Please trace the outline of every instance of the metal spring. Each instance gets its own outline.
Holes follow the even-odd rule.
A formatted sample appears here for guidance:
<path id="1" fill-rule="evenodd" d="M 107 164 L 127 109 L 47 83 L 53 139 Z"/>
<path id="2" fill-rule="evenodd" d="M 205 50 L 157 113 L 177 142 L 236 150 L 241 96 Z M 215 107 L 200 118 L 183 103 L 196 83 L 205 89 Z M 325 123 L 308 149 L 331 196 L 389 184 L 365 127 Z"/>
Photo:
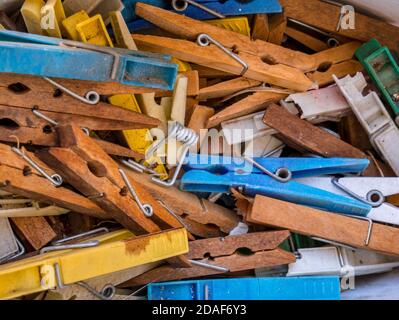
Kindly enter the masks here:
<path id="1" fill-rule="evenodd" d="M 183 150 L 179 159 L 177 167 L 173 176 L 169 181 L 164 181 L 154 177 L 151 179 L 158 184 L 166 187 L 170 187 L 174 185 L 176 181 L 182 167 L 185 158 L 187 153 L 192 145 L 196 144 L 198 140 L 198 135 L 194 131 L 190 129 L 185 127 L 178 122 L 174 122 L 171 127 L 169 131 L 168 137 L 162 140 L 155 145 L 157 150 L 161 144 L 167 140 L 171 139 L 175 139 L 178 141 L 183 143 Z"/>

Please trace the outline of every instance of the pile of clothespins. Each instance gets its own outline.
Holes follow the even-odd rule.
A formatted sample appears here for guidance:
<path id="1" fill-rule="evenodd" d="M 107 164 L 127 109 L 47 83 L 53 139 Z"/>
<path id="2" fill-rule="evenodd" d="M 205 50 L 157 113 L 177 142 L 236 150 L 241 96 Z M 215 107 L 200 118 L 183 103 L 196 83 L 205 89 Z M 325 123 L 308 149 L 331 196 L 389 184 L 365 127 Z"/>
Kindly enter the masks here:
<path id="1" fill-rule="evenodd" d="M 399 263 L 399 119 L 399 69 L 395 59 L 398 47 L 399 28 L 330 1 L 312 0 L 226 0 L 166 1 L 104 0 L 16 0 L 1 2 L 0 8 L 0 97 L 0 299 L 206 299 L 333 299 L 374 294 L 362 291 L 362 276 L 392 271 Z"/>

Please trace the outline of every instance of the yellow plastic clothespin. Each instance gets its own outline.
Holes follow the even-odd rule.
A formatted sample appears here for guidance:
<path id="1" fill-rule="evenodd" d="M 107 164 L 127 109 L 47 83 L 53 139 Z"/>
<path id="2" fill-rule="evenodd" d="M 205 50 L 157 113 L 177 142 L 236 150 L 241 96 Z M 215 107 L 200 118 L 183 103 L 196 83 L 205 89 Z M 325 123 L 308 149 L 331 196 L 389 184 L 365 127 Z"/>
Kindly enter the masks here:
<path id="1" fill-rule="evenodd" d="M 84 21 L 77 24 L 76 29 L 78 33 L 80 41 L 91 44 L 101 46 L 105 46 L 114 47 L 111 39 L 108 33 L 103 20 L 100 14 L 98 14 Z"/>
<path id="2" fill-rule="evenodd" d="M 250 30 L 249 22 L 247 17 L 232 17 L 228 18 L 211 20 L 204 21 L 212 25 L 214 25 L 229 30 L 243 34 L 249 36 L 251 35 Z"/>
<path id="3" fill-rule="evenodd" d="M 90 18 L 88 14 L 83 10 L 80 11 L 67 18 L 62 21 L 62 24 L 65 30 L 66 34 L 66 35 L 69 39 L 77 41 L 80 40 L 78 31 L 76 30 L 76 26 L 80 23 L 85 21 L 89 19 Z"/>
<path id="4" fill-rule="evenodd" d="M 148 148 L 152 145 L 153 139 L 151 134 L 148 129 L 135 129 L 133 130 L 126 130 L 122 131 L 123 137 L 131 150 L 145 154 Z M 133 111 L 141 113 L 141 110 L 134 95 L 128 94 L 120 94 L 109 97 L 109 102 L 114 105 Z M 147 167 L 152 168 L 155 172 L 159 173 L 161 179 L 166 179 L 168 176 L 167 172 L 163 164 L 161 158 L 154 156 L 145 161 L 144 164 Z"/>
<path id="5" fill-rule="evenodd" d="M 43 0 L 25 0 L 25 1 L 20 11 L 24 21 L 27 29 L 29 33 L 41 35 L 45 35 L 45 32 L 42 30 L 41 25 L 42 16 L 41 15 L 41 10 L 45 3 Z"/>
<path id="6" fill-rule="evenodd" d="M 47 35 L 58 38 L 62 38 L 62 33 L 61 29 L 62 25 L 62 21 L 66 18 L 65 12 L 61 0 L 48 0 L 46 4 L 41 8 L 41 27 Z"/>

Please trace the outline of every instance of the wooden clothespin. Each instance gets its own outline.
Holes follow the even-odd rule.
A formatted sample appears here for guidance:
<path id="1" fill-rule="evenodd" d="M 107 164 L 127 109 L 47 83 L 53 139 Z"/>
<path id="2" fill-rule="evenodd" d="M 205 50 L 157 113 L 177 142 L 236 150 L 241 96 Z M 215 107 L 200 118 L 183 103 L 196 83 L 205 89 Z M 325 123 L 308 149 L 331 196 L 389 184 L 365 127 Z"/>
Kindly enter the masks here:
<path id="1" fill-rule="evenodd" d="M 252 204 L 247 203 L 245 213 L 245 217 L 247 222 L 255 224 L 266 225 L 290 230 L 296 233 L 312 236 L 341 244 L 352 246 L 356 248 L 371 250 L 390 255 L 399 255 L 399 229 L 374 222 L 366 218 L 350 217 L 343 215 L 323 211 L 258 195 L 255 199 Z"/>
<path id="2" fill-rule="evenodd" d="M 154 269 L 124 283 L 120 286 L 126 287 L 146 284 L 155 281 L 159 282 L 192 278 L 248 270 L 261 267 L 269 267 L 288 264 L 295 261 L 295 255 L 278 248 L 281 243 L 290 236 L 288 231 L 271 231 L 267 232 L 252 233 L 238 236 L 230 236 L 223 238 L 213 238 L 193 241 L 189 243 L 189 251 L 186 256 L 194 266 L 191 268 L 173 268 L 169 266 L 164 266 Z M 251 253 L 250 255 L 242 255 L 236 252 L 238 248 L 248 248 Z M 204 258 L 207 254 L 210 257 Z"/>
<path id="3" fill-rule="evenodd" d="M 153 198 L 137 184 L 131 182 L 123 171 L 113 159 L 108 156 L 96 142 L 85 135 L 79 127 L 73 125 L 57 126 L 61 148 L 51 148 L 40 152 L 41 159 L 58 172 L 72 185 L 95 203 L 126 228 L 140 234 L 157 232 L 164 228 L 181 228 L 181 223 L 168 212 Z"/>
<path id="4" fill-rule="evenodd" d="M 206 34 L 223 48 L 232 49 L 250 66 L 245 76 L 252 79 L 299 91 L 304 91 L 313 87 L 310 83 L 299 71 L 307 72 L 314 71 L 327 64 L 331 65 L 351 59 L 360 43 L 350 43 L 312 55 L 306 54 L 281 47 L 272 43 L 259 40 L 253 41 L 247 36 L 213 26 L 151 6 L 139 2 L 136 7 L 136 13 L 156 25 L 166 30 L 189 40 L 196 40 L 200 34 Z M 230 57 L 232 61 L 226 60 L 226 53 L 220 54 L 220 48 L 213 47 L 209 52 L 202 50 L 192 44 L 180 40 L 175 42 L 175 47 L 171 46 L 172 41 L 165 38 L 154 38 L 150 36 L 133 35 L 139 46 L 159 52 L 169 53 L 186 60 L 217 69 L 239 75 L 243 70 L 239 63 Z M 214 60 L 210 59 L 211 52 L 216 55 Z M 273 73 L 278 70 L 281 72 L 280 76 Z M 298 77 L 295 82 L 293 77 L 295 73 Z M 184 44 L 188 50 L 180 47 Z M 160 41 L 158 46 L 155 41 Z M 161 44 L 165 49 L 160 48 Z M 284 68 L 288 66 L 292 68 Z"/>
<path id="5" fill-rule="evenodd" d="M 375 38 L 387 45 L 392 49 L 398 50 L 397 38 L 399 33 L 399 28 L 377 19 L 369 17 L 358 12 L 354 13 L 355 28 L 337 28 L 337 24 L 341 24 L 342 10 L 342 5 L 330 3 L 326 1 L 310 0 L 306 2 L 306 6 L 302 0 L 282 0 L 280 2 L 284 9 L 286 16 L 335 34 L 362 41 L 368 41 L 372 38 Z"/>
<path id="6" fill-rule="evenodd" d="M 368 156 L 363 152 L 322 129 L 319 128 L 307 121 L 303 120 L 292 114 L 284 108 L 275 104 L 271 104 L 266 110 L 263 121 L 266 125 L 278 131 L 277 137 L 289 145 L 298 150 L 308 152 L 325 157 L 365 158 Z M 375 165 L 371 160 L 370 166 L 363 174 L 367 176 L 377 176 Z"/>
<path id="7" fill-rule="evenodd" d="M 169 211 L 178 217 L 190 232 L 195 235 L 205 238 L 221 236 L 227 234 L 237 226 L 240 220 L 236 213 L 228 209 L 204 199 L 198 197 L 191 193 L 182 191 L 175 187 L 165 188 L 152 182 L 149 176 L 135 172 L 126 168 L 125 170 L 132 181 L 138 184 L 148 192 L 162 204 Z"/>
<path id="8" fill-rule="evenodd" d="M 1 156 L 0 163 L 0 189 L 4 191 L 49 204 L 54 204 L 60 207 L 76 212 L 103 219 L 109 218 L 109 215 L 90 200 L 68 189 L 61 186 L 55 186 L 53 181 L 48 179 L 20 154 L 15 152 L 13 148 L 7 145 L 0 144 L 0 152 Z M 56 172 L 50 168 L 32 153 L 25 150 L 21 150 L 25 156 L 29 158 L 39 168 L 50 177 L 54 177 Z"/>

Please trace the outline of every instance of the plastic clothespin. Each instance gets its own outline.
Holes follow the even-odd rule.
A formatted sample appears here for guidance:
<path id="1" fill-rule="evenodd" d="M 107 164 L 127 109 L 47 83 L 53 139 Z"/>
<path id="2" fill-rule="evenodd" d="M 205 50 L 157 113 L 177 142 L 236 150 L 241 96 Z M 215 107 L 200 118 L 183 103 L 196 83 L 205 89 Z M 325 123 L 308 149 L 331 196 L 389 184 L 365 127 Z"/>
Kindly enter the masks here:
<path id="1" fill-rule="evenodd" d="M 214 19 L 217 13 L 226 17 L 231 16 L 237 16 L 261 13 L 282 13 L 282 8 L 278 1 L 274 0 L 270 1 L 258 0 L 247 2 L 240 2 L 233 0 L 229 0 L 222 3 L 216 0 L 209 1 L 207 0 L 195 0 L 195 2 L 216 13 L 213 13 L 198 7 L 187 2 L 188 5 L 180 6 L 175 6 L 178 10 L 174 9 L 173 4 L 169 2 L 160 0 L 146 0 L 142 1 L 134 0 L 124 0 L 125 8 L 122 12 L 123 15 L 128 24 L 130 30 L 137 30 L 151 27 L 151 24 L 145 20 L 139 19 L 135 12 L 135 6 L 137 2 L 143 2 L 171 11 L 184 14 L 189 17 L 200 20 Z"/>
<path id="2" fill-rule="evenodd" d="M 368 159 L 327 158 L 235 158 L 190 154 L 187 158 L 184 168 L 186 172 L 181 179 L 181 188 L 186 191 L 197 192 L 218 192 L 229 193 L 231 188 L 235 188 L 247 195 L 254 196 L 258 194 L 326 210 L 345 214 L 365 216 L 369 213 L 372 207 L 364 202 L 347 196 L 338 195 L 332 192 L 298 182 L 296 179 L 302 177 L 310 177 L 331 174 L 356 173 L 361 172 L 366 169 L 369 163 Z"/>
<path id="3" fill-rule="evenodd" d="M 115 49 L 104 47 L 100 47 L 74 41 L 58 39 L 12 31 L 0 31 L 0 50 L 2 58 L 0 62 L 0 72 L 6 72 L 35 75 L 39 76 L 88 80 L 103 82 L 113 81 L 128 85 L 170 90 L 173 88 L 177 73 L 177 66 L 170 62 L 170 56 L 120 49 Z"/>

